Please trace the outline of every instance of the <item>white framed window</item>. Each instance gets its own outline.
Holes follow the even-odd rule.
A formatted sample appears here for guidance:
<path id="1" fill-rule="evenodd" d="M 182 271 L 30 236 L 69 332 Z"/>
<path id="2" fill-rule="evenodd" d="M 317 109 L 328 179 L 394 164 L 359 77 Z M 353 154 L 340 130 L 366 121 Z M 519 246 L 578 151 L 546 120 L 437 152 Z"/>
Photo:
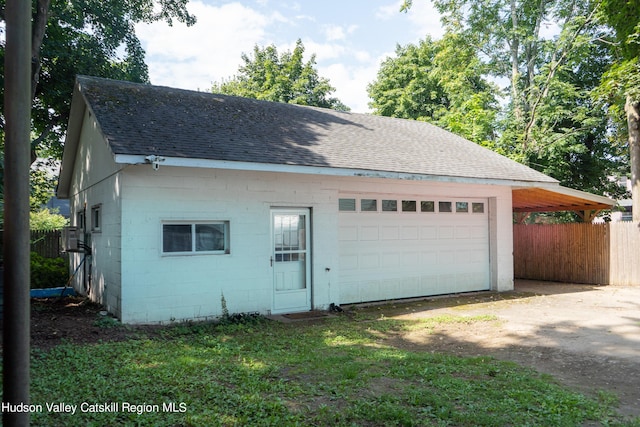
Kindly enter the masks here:
<path id="1" fill-rule="evenodd" d="M 229 244 L 229 221 L 203 221 L 201 222 L 162 222 L 162 254 L 167 255 L 206 254 L 226 254 L 230 253 Z"/>
<path id="2" fill-rule="evenodd" d="M 382 211 L 385 212 L 397 212 L 398 210 L 398 204 L 397 200 L 383 199 L 382 202 Z"/>
<path id="3" fill-rule="evenodd" d="M 377 200 L 375 199 L 364 199 L 364 198 L 360 200 L 361 213 L 362 212 L 377 212 L 378 209 L 377 204 Z"/>
<path id="4" fill-rule="evenodd" d="M 417 202 L 414 200 L 402 200 L 402 212 L 416 212 L 417 210 Z"/>
<path id="5" fill-rule="evenodd" d="M 452 202 L 450 201 L 439 201 L 438 204 L 438 212 L 443 213 L 451 213 L 452 211 Z"/>
<path id="6" fill-rule="evenodd" d="M 345 212 L 355 212 L 356 210 L 356 199 L 354 198 L 340 198 L 339 201 L 339 211 Z"/>
<path id="7" fill-rule="evenodd" d="M 76 226 L 80 229 L 84 231 L 86 227 L 85 212 L 86 211 L 82 210 L 76 213 Z"/>
<path id="8" fill-rule="evenodd" d="M 475 213 L 484 213 L 484 203 L 478 202 L 473 202 L 472 205 L 472 212 Z"/>
<path id="9" fill-rule="evenodd" d="M 101 205 L 94 205 L 91 209 L 91 231 L 94 232 L 101 232 L 102 225 L 101 210 Z"/>
<path id="10" fill-rule="evenodd" d="M 456 205 L 456 213 L 468 213 L 469 211 L 469 204 L 470 203 L 466 202 L 458 201 L 460 202 L 456 202 L 455 207 Z"/>
<path id="11" fill-rule="evenodd" d="M 421 201 L 420 204 L 420 211 L 422 212 L 426 212 L 431 213 L 435 212 L 435 202 L 433 201 Z"/>

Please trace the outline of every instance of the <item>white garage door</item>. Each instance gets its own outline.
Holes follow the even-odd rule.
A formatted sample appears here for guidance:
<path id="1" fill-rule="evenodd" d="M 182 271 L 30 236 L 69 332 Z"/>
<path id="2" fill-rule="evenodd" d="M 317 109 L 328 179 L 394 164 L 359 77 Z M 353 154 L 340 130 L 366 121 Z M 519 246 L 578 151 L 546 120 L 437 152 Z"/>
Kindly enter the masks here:
<path id="1" fill-rule="evenodd" d="M 422 198 L 376 198 L 364 197 L 341 197 L 340 202 L 339 223 L 340 283 L 341 303 L 351 303 L 485 290 L 490 289 L 489 237 L 488 205 L 486 199 Z"/>

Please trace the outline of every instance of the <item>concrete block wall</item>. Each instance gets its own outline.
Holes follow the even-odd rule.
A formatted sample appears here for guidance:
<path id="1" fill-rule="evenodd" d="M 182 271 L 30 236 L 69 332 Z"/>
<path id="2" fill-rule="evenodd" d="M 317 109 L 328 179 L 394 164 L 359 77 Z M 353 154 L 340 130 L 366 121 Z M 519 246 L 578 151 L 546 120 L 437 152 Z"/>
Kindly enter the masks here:
<path id="1" fill-rule="evenodd" d="M 71 189 L 70 203 L 71 225 L 78 226 L 78 213 L 85 210 L 86 231 L 91 248 L 91 256 L 86 258 L 86 269 L 82 265 L 73 281 L 74 288 L 82 294 L 86 294 L 94 301 L 105 305 L 108 310 L 116 315 L 120 315 L 120 289 L 121 277 L 120 254 L 121 224 L 120 189 L 121 181 L 120 166 L 116 165 L 110 151 L 101 135 L 95 122 L 89 112 L 86 112 L 80 137 L 82 142 L 78 150 Z M 99 206 L 101 219 L 100 231 L 91 231 L 94 226 L 91 213 L 94 206 Z M 85 253 L 74 253 L 70 258 L 70 267 L 72 274 L 86 255 Z M 90 286 L 88 290 L 83 286 L 90 281 Z"/>
<path id="2" fill-rule="evenodd" d="M 338 244 L 338 199 L 343 193 L 386 194 L 422 194 L 489 198 L 490 202 L 491 280 L 491 289 L 504 290 L 513 289 L 511 219 L 511 192 L 510 187 L 380 179 L 347 178 L 294 174 L 170 167 L 162 167 L 154 172 L 149 165 L 128 166 L 122 176 L 122 250 L 121 259 L 122 301 L 121 320 L 126 323 L 143 323 L 166 322 L 217 317 L 222 313 L 221 299 L 223 295 L 230 312 L 270 312 L 273 300 L 273 272 L 269 262 L 272 251 L 270 213 L 272 208 L 283 207 L 310 208 L 312 227 L 312 307 L 319 309 L 327 308 L 330 303 L 340 303 Z M 230 254 L 162 255 L 162 221 L 208 221 L 228 221 L 230 225 Z"/>
<path id="3" fill-rule="evenodd" d="M 271 228 L 271 208 L 284 207 L 310 208 L 312 225 L 312 305 L 317 308 L 326 308 L 338 295 L 330 286 L 333 270 L 338 263 L 335 247 L 337 228 L 337 189 L 327 185 L 315 176 L 168 167 L 152 172 L 149 164 L 127 168 L 123 189 L 122 256 L 122 321 L 128 323 L 153 323 L 219 316 L 222 312 L 221 299 L 223 295 L 230 312 L 254 312 L 269 313 L 272 307 Z M 230 254 L 162 255 L 162 221 L 208 221 L 229 221 L 230 231 Z"/>

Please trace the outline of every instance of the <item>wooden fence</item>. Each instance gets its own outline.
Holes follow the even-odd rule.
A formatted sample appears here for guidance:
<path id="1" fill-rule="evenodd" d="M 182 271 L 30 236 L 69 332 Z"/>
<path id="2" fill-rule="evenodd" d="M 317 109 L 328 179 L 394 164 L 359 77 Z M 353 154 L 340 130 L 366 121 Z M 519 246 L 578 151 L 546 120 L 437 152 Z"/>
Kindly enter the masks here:
<path id="1" fill-rule="evenodd" d="M 56 258 L 62 256 L 62 249 L 60 245 L 60 241 L 61 231 L 57 230 L 58 231 L 31 231 L 30 242 L 31 240 L 31 251 L 37 253 L 46 258 Z M 4 240 L 3 231 L 0 229 L 0 257 L 3 252 L 3 244 Z"/>
<path id="2" fill-rule="evenodd" d="M 514 225 L 514 278 L 578 283 L 597 284 L 640 285 L 640 222 L 616 222 L 601 224 L 578 223 L 547 225 Z"/>

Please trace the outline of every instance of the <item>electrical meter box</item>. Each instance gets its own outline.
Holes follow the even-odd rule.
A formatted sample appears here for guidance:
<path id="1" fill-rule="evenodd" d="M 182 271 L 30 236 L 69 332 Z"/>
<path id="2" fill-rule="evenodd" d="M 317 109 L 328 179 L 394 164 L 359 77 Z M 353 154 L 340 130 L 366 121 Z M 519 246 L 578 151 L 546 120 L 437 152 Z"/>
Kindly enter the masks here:
<path id="1" fill-rule="evenodd" d="M 67 226 L 62 229 L 61 237 L 62 251 L 65 252 L 79 252 L 81 247 L 80 243 L 80 234 L 81 230 L 77 227 L 71 226 Z"/>

